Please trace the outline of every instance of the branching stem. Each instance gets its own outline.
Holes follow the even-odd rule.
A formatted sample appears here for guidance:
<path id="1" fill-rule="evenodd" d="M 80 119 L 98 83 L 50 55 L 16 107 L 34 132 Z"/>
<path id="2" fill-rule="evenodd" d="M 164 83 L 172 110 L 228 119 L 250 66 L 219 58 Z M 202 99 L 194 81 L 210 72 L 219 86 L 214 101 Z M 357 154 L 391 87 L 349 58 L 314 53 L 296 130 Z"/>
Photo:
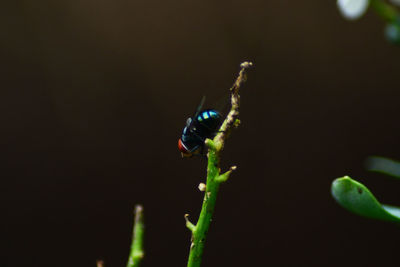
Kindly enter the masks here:
<path id="1" fill-rule="evenodd" d="M 192 242 L 190 247 L 190 251 L 188 263 L 187 267 L 200 267 L 206 238 L 207 234 L 212 218 L 216 202 L 217 195 L 220 184 L 228 179 L 232 171 L 236 169 L 236 166 L 231 167 L 230 170 L 220 175 L 220 152 L 223 150 L 225 142 L 233 126 L 237 126 L 240 102 L 239 89 L 241 85 L 246 79 L 246 70 L 252 66 L 252 62 L 245 62 L 240 65 L 241 69 L 237 78 L 230 90 L 231 92 L 231 109 L 221 126 L 217 134 L 213 140 L 207 139 L 205 142 L 208 148 L 208 155 L 207 178 L 206 187 L 202 207 L 198 221 L 196 226 L 189 222 L 186 215 L 186 226 L 192 231 Z"/>
<path id="2" fill-rule="evenodd" d="M 127 267 L 139 267 L 142 260 L 144 256 L 143 244 L 144 228 L 143 207 L 140 205 L 136 205 L 135 208 L 135 215 L 133 229 L 133 235 L 132 240 L 131 249 L 127 265 Z"/>

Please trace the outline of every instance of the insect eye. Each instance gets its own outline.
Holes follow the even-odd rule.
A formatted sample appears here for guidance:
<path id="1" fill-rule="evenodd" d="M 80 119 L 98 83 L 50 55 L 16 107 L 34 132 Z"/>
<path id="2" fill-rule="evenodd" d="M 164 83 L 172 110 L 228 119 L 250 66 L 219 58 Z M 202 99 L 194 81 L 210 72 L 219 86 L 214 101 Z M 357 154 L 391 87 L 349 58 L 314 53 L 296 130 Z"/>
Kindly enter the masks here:
<path id="1" fill-rule="evenodd" d="M 181 151 L 183 153 L 188 153 L 188 151 L 182 142 L 182 141 L 180 138 L 178 142 L 178 147 L 179 151 Z"/>

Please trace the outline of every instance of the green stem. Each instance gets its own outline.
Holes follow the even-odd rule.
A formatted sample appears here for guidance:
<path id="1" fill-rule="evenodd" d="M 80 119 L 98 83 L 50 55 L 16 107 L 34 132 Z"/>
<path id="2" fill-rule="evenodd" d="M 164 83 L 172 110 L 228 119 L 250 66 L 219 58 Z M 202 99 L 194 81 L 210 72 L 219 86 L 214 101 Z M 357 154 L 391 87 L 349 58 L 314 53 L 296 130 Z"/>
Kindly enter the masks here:
<path id="1" fill-rule="evenodd" d="M 206 238 L 207 234 L 212 218 L 216 202 L 217 194 L 219 187 L 220 183 L 216 181 L 216 177 L 218 177 L 219 173 L 219 157 L 216 151 L 210 149 L 209 153 L 208 162 L 207 178 L 206 189 L 203 201 L 202 207 L 197 225 L 193 228 L 192 233 L 192 245 L 191 243 L 189 258 L 187 267 L 196 267 L 200 266 Z"/>
<path id="2" fill-rule="evenodd" d="M 220 175 L 220 153 L 224 146 L 225 141 L 229 134 L 231 128 L 237 124 L 237 119 L 239 115 L 239 110 L 240 98 L 238 93 L 240 86 L 246 79 L 245 70 L 253 65 L 249 62 L 241 63 L 241 70 L 231 90 L 231 102 L 232 106 L 218 133 L 213 140 L 207 139 L 205 143 L 208 149 L 207 182 L 202 207 L 198 221 L 196 225 L 189 222 L 188 215 L 185 215 L 186 225 L 192 233 L 192 239 L 187 267 L 200 267 L 205 244 L 206 237 L 211 223 L 220 184 L 228 179 L 232 171 L 236 169 L 236 167 L 231 167 L 230 170 Z"/>
<path id="3" fill-rule="evenodd" d="M 392 23 L 393 22 L 395 21 L 398 16 L 398 12 L 397 9 L 392 6 L 381 0 L 370 0 L 370 4 L 372 8 L 376 11 L 376 13 L 388 22 Z"/>
<path id="4" fill-rule="evenodd" d="M 144 256 L 143 243 L 144 230 L 143 207 L 140 205 L 136 205 L 135 208 L 135 215 L 133 229 L 133 234 L 131 248 L 129 257 L 127 265 L 127 267 L 139 267 L 142 260 Z"/>

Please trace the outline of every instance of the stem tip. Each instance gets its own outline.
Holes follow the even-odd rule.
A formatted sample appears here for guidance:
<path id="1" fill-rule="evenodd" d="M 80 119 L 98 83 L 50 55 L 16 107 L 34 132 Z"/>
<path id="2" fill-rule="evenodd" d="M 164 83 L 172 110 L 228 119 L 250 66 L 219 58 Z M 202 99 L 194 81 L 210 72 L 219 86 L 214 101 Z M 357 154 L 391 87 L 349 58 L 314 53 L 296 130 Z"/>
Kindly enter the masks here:
<path id="1" fill-rule="evenodd" d="M 249 68 L 253 66 L 253 63 L 251 62 L 246 62 L 248 61 L 241 63 L 240 66 L 241 68 L 245 69 Z"/>

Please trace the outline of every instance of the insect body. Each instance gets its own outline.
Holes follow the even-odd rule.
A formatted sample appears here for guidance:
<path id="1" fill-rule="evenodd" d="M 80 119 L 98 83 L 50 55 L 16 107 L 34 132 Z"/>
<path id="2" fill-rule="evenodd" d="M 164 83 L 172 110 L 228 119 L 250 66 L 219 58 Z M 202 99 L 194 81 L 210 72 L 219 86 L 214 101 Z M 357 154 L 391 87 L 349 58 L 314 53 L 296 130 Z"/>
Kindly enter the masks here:
<path id="1" fill-rule="evenodd" d="M 201 110 L 202 104 L 204 101 L 204 97 L 202 102 L 199 106 L 197 111 L 194 116 L 188 119 L 187 121 L 181 137 L 178 142 L 178 147 L 181 152 L 183 157 L 190 157 L 196 154 L 203 154 L 204 144 L 206 138 L 213 138 L 216 134 L 222 122 L 222 118 L 220 113 L 213 109 L 209 109 Z"/>

